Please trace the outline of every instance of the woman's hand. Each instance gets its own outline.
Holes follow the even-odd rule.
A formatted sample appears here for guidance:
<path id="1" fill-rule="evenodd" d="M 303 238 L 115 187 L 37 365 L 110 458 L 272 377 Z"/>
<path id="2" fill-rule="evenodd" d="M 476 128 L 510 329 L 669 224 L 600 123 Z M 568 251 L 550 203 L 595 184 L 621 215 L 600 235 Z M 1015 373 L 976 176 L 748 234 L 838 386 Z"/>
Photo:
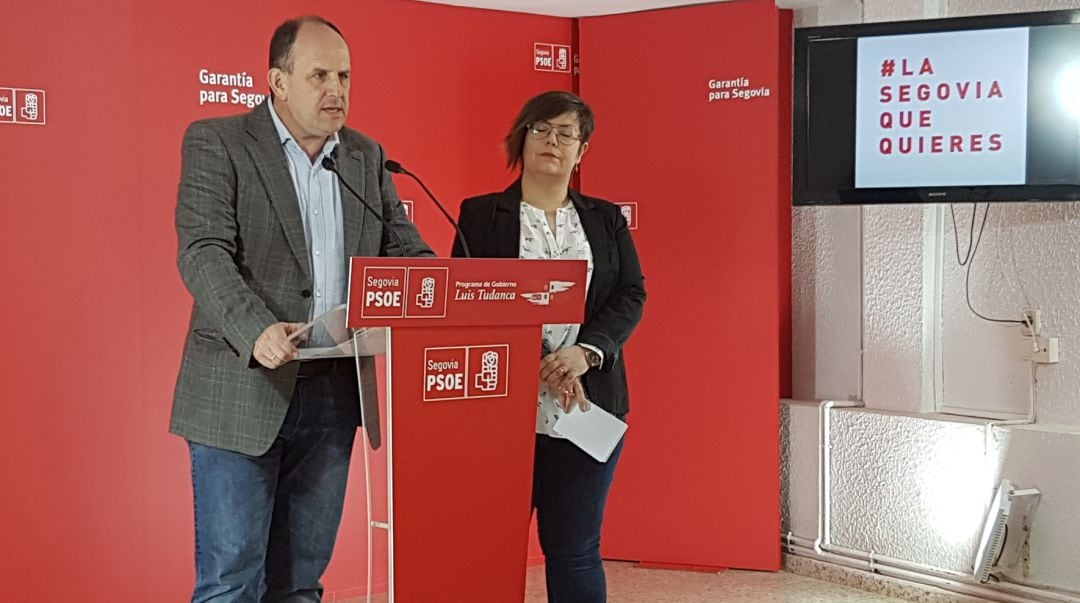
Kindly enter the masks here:
<path id="1" fill-rule="evenodd" d="M 559 404 L 564 412 L 570 412 L 575 405 L 579 407 L 582 412 L 586 412 L 590 409 L 591 405 L 585 395 L 580 379 L 575 377 L 571 381 L 569 385 L 559 391 Z"/>
<path id="2" fill-rule="evenodd" d="M 540 380 L 557 389 L 565 389 L 569 387 L 570 383 L 588 371 L 589 366 L 584 349 L 576 344 L 562 349 L 543 357 L 540 369 Z"/>

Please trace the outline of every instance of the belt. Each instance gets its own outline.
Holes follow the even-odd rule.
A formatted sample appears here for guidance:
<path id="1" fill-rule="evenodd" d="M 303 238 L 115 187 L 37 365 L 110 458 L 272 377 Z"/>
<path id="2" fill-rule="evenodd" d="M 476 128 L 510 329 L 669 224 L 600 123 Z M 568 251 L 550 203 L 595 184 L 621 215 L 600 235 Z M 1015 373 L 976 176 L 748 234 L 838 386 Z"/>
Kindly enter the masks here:
<path id="1" fill-rule="evenodd" d="M 353 370 L 355 363 L 353 358 L 334 358 L 332 359 L 321 359 L 301 361 L 297 375 L 300 378 L 307 378 L 321 376 L 340 371 Z"/>

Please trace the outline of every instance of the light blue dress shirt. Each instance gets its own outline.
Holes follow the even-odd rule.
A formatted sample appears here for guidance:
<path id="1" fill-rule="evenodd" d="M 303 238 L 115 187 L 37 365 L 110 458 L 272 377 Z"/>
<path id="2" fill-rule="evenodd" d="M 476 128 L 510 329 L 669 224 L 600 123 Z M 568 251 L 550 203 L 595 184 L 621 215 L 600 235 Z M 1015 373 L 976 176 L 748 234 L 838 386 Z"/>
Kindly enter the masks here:
<path id="1" fill-rule="evenodd" d="M 314 301 L 311 318 L 317 317 L 345 302 L 347 270 L 343 241 L 343 223 L 340 188 L 334 173 L 322 167 L 322 160 L 332 152 L 340 140 L 336 133 L 326 141 L 320 154 L 313 162 L 295 140 L 278 116 L 271 101 L 269 107 L 274 125 L 278 133 L 286 155 L 300 208 L 311 266 Z M 312 333 L 309 345 L 322 346 L 334 345 L 324 330 L 319 329 Z"/>

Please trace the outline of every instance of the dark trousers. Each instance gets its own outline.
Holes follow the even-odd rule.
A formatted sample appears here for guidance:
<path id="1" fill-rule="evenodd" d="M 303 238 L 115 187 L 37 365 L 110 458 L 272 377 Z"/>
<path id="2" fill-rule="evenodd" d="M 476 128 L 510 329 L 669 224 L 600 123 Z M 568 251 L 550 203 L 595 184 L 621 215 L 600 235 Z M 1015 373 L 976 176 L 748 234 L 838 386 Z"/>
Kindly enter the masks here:
<path id="1" fill-rule="evenodd" d="M 285 421 L 274 443 L 264 455 L 255 457 L 190 442 L 195 509 L 196 583 L 191 601 L 220 603 L 295 602 L 320 601 L 323 590 L 320 580 L 330 560 L 340 522 L 348 470 L 359 414 L 355 391 L 355 372 L 299 378 Z"/>
<path id="2" fill-rule="evenodd" d="M 540 544 L 546 559 L 546 580 L 549 603 L 606 603 L 606 581 L 600 553 L 601 526 L 608 493 L 623 446 L 621 440 L 606 463 L 599 463 L 567 440 L 537 434 L 534 463 L 533 506 L 536 510 Z"/>

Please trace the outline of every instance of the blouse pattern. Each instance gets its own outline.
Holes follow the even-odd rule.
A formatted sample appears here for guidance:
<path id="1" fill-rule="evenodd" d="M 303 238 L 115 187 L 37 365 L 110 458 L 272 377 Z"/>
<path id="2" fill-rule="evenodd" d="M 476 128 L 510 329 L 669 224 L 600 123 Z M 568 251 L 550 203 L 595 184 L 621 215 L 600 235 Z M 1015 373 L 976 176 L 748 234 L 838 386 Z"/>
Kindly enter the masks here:
<path id="1" fill-rule="evenodd" d="M 519 259 L 549 259 L 584 260 L 588 261 L 586 287 L 586 292 L 590 283 L 594 267 L 591 248 L 575 207 L 571 202 L 557 209 L 555 219 L 556 230 L 552 232 L 544 210 L 522 201 L 520 205 L 520 246 Z M 562 437 L 552 431 L 563 412 L 558 403 L 559 393 L 542 381 L 539 392 L 536 433 L 555 437 Z M 544 324 L 543 329 L 543 355 L 575 345 L 580 328 L 580 324 Z"/>

